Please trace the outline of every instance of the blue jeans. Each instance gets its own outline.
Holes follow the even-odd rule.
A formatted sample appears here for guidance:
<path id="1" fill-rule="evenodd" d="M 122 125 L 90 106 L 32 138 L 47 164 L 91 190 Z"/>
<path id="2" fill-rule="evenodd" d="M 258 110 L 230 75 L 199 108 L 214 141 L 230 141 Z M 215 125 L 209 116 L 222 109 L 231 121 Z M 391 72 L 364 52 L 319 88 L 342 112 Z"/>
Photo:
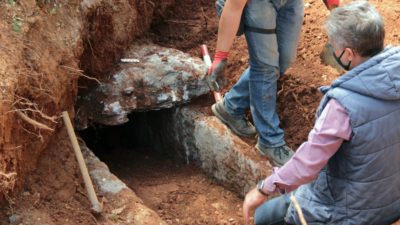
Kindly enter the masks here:
<path id="1" fill-rule="evenodd" d="M 284 225 L 285 223 L 284 219 L 286 215 L 288 208 L 290 204 L 290 198 L 289 194 L 285 194 L 287 195 L 282 195 L 269 200 L 264 203 L 256 209 L 254 217 L 255 223 L 257 225 Z"/>
<path id="2" fill-rule="evenodd" d="M 259 33 L 252 31 L 244 30 L 244 32 L 248 46 L 249 58 L 249 66 L 244 72 L 239 80 L 225 96 L 225 107 L 229 114 L 235 117 L 239 118 L 243 117 L 246 109 L 250 108 L 252 115 L 259 137 L 260 144 L 266 147 L 278 147 L 285 144 L 283 131 L 279 126 L 279 119 L 276 109 L 277 82 L 280 75 L 284 73 L 294 60 L 296 55 L 296 50 L 300 35 L 304 11 L 303 0 L 249 0 L 243 12 L 242 22 L 246 26 L 264 29 L 276 29 L 276 33 L 270 34 Z M 223 5 L 224 0 L 216 0 L 217 7 Z"/>

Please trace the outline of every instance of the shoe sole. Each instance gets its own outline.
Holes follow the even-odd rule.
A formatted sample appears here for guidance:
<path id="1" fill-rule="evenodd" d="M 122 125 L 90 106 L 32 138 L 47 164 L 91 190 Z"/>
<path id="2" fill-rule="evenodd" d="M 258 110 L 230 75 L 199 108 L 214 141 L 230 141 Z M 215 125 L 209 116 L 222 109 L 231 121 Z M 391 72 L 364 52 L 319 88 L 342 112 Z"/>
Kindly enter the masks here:
<path id="1" fill-rule="evenodd" d="M 273 166 L 282 167 L 283 165 L 284 164 L 280 164 L 276 162 L 271 158 L 273 157 L 267 156 L 269 155 L 261 151 L 257 143 L 255 147 L 257 151 L 262 157 L 267 157 L 269 160 L 273 165 Z"/>
<path id="2" fill-rule="evenodd" d="M 226 125 L 236 134 L 240 136 L 246 137 L 249 138 L 254 138 L 256 135 L 257 134 L 253 135 L 244 134 L 240 132 L 228 123 L 221 115 L 217 110 L 216 107 L 215 103 L 214 106 L 213 104 L 211 108 L 212 110 L 212 111 L 217 118 Z"/>

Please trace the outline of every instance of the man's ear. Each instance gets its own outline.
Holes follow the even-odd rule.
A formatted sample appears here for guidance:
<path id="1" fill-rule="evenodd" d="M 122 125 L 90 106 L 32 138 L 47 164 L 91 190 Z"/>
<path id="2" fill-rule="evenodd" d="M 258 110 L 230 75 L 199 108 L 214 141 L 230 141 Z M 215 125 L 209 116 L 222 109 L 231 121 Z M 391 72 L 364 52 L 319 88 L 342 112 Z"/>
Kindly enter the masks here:
<path id="1" fill-rule="evenodd" d="M 350 48 L 345 48 L 345 52 L 346 52 L 345 56 L 347 60 L 348 61 L 352 61 L 355 57 L 355 52 Z"/>

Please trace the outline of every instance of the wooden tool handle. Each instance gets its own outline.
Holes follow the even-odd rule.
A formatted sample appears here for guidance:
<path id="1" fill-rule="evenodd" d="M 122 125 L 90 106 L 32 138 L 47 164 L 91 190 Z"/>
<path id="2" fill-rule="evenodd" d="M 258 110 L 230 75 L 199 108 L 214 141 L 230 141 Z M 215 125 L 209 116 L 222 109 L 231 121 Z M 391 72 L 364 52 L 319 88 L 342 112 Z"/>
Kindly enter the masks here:
<path id="1" fill-rule="evenodd" d="M 65 111 L 61 113 L 70 139 L 77 159 L 80 169 L 85 185 L 88 195 L 90 201 L 92 205 L 92 210 L 96 212 L 97 213 L 101 213 L 102 211 L 102 206 L 99 202 L 89 175 L 88 170 L 86 165 L 79 145 L 72 125 L 69 115 L 67 111 Z"/>

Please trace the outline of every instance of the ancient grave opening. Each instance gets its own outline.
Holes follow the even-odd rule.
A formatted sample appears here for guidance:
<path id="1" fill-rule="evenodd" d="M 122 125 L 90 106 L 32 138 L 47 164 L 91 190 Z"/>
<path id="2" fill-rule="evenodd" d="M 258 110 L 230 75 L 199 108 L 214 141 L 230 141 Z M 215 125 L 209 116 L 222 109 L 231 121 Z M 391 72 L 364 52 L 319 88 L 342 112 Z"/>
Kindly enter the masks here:
<path id="1" fill-rule="evenodd" d="M 238 224 L 241 220 L 241 199 L 237 194 L 219 185 L 218 181 L 205 175 L 200 166 L 201 162 L 187 158 L 186 154 L 179 144 L 173 142 L 170 136 L 177 132 L 174 128 L 169 126 L 176 109 L 172 108 L 163 110 L 133 113 L 128 116 L 129 122 L 116 126 L 94 125 L 80 132 L 80 136 L 84 139 L 87 145 L 101 160 L 107 164 L 111 171 L 117 176 L 143 200 L 145 205 L 157 212 L 167 223 L 188 224 Z"/>
<path id="2" fill-rule="evenodd" d="M 165 109 L 163 110 L 132 113 L 128 115 L 129 122 L 120 125 L 110 126 L 98 124 L 95 124 L 84 130 L 80 131 L 80 135 L 85 141 L 89 148 L 101 158 L 99 159 L 107 159 L 107 155 L 119 150 L 123 151 L 127 150 L 139 153 L 146 148 L 151 154 L 172 158 L 180 161 L 184 161 L 184 155 L 181 149 L 177 149 L 177 145 L 173 146 L 172 142 L 168 143 L 168 135 L 171 135 L 173 131 L 171 128 L 170 133 L 166 132 L 168 129 L 168 120 L 171 120 L 172 112 L 175 109 Z"/>

